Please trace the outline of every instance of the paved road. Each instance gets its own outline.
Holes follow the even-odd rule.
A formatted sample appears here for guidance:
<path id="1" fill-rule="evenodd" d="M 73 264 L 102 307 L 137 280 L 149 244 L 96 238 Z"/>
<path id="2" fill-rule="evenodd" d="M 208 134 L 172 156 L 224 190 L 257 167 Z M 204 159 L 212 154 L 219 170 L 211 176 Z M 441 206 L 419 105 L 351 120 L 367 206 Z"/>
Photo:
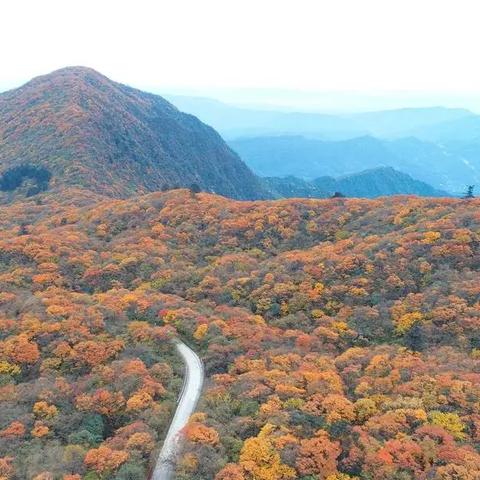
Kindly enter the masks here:
<path id="1" fill-rule="evenodd" d="M 182 342 L 178 341 L 175 346 L 185 362 L 186 370 L 183 389 L 179 398 L 177 408 L 158 458 L 151 480 L 170 480 L 174 477 L 175 461 L 179 451 L 181 440 L 180 432 L 184 427 L 195 409 L 202 389 L 204 378 L 204 374 L 202 362 L 195 352 Z"/>

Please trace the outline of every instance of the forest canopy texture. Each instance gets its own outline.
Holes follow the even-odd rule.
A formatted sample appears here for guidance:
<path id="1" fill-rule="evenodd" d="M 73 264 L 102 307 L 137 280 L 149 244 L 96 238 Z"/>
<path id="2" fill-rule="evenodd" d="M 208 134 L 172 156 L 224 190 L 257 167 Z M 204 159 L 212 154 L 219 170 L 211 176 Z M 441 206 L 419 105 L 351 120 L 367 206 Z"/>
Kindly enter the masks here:
<path id="1" fill-rule="evenodd" d="M 479 279 L 480 200 L 393 197 L 370 200 L 343 199 L 240 202 L 209 194 L 177 189 L 118 201 L 73 188 L 22 199 L 0 208 L 0 477 L 4 479 L 70 480 L 145 479 L 173 413 L 182 382 L 183 368 L 168 339 L 178 335 L 203 357 L 207 378 L 199 408 L 185 429 L 186 446 L 180 458 L 176 478 L 199 480 L 377 480 L 390 479 L 479 480 L 480 474 L 480 287 Z"/>

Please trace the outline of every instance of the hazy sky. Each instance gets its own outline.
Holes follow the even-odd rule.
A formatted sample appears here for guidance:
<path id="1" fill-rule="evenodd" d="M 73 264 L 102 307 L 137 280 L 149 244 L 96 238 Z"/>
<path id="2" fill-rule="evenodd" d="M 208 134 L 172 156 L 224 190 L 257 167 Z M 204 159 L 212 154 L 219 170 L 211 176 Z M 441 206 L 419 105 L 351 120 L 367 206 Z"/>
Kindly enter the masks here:
<path id="1" fill-rule="evenodd" d="M 34 76 L 68 65 L 88 65 L 119 81 L 150 90 L 197 89 L 202 92 L 214 88 L 270 88 L 295 90 L 381 92 L 390 91 L 444 93 L 467 96 L 480 92 L 480 0 L 179 0 L 161 1 L 131 0 L 127 1 L 89 0 L 65 1 L 41 0 L 4 0 L 0 6 L 0 90 L 13 87 Z"/>

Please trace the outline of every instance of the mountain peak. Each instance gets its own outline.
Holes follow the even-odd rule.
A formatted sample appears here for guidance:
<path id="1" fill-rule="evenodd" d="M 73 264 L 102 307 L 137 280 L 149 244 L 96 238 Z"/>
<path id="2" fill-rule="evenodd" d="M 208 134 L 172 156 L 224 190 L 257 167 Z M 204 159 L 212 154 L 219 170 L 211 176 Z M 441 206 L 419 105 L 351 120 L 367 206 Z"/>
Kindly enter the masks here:
<path id="1" fill-rule="evenodd" d="M 63 76 L 74 76 L 86 78 L 87 77 L 95 77 L 108 78 L 96 70 L 92 68 L 84 66 L 68 66 L 53 71 L 40 77 L 48 78 L 49 77 L 53 78 Z"/>
<path id="2" fill-rule="evenodd" d="M 73 87 L 87 84 L 94 85 L 108 84 L 113 85 L 116 83 L 92 68 L 81 66 L 71 66 L 56 70 L 44 75 L 39 76 L 34 78 L 19 89 L 26 89 L 31 88 L 35 89 L 44 86 L 48 86 L 52 87 L 57 86 L 61 86 L 65 88 Z"/>
<path id="3" fill-rule="evenodd" d="M 223 141 L 215 131 L 191 115 L 183 114 L 161 97 L 134 89 L 113 81 L 88 67 L 67 67 L 36 78 L 19 88 L 0 95 L 0 177 L 10 170 L 26 165 L 30 167 L 19 171 L 33 172 L 37 168 L 51 176 L 51 186 L 80 186 L 100 194 L 121 197 L 158 190 L 165 187 L 199 185 L 201 189 L 240 199 L 264 198 L 265 194 L 257 179 L 241 160 Z"/>
<path id="4" fill-rule="evenodd" d="M 58 69 L 51 72 L 44 76 L 52 76 L 64 74 L 75 75 L 91 75 L 103 77 L 107 78 L 102 74 L 96 70 L 90 67 L 79 65 L 69 66 Z"/>

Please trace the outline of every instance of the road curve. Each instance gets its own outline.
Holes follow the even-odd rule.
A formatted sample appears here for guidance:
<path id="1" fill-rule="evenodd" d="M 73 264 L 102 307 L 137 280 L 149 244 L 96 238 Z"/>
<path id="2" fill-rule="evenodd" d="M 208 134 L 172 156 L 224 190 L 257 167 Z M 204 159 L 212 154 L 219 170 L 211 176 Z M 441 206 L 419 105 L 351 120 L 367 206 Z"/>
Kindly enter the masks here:
<path id="1" fill-rule="evenodd" d="M 182 391 L 179 398 L 177 408 L 158 458 L 154 471 L 151 477 L 152 480 L 172 480 L 175 469 L 175 464 L 181 442 L 181 431 L 194 411 L 198 402 L 202 389 L 204 378 L 203 364 L 198 356 L 195 352 L 182 342 L 177 341 L 176 346 L 177 350 L 185 362 L 186 370 L 183 387 Z"/>

